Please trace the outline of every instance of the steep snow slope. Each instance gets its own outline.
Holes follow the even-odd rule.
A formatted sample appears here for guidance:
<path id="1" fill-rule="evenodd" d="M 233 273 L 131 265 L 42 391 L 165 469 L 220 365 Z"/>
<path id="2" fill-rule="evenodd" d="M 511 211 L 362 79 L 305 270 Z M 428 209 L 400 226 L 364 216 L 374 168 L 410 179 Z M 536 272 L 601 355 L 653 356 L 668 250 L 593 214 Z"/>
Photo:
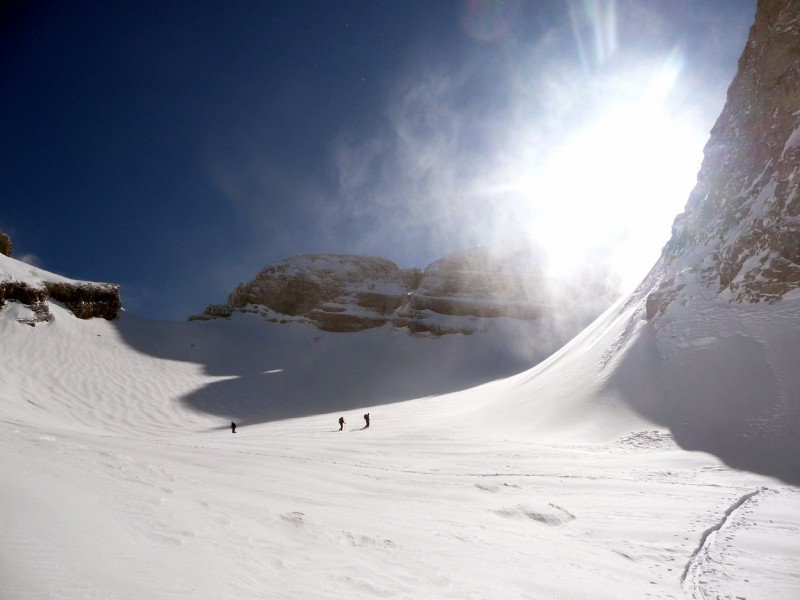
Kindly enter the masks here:
<path id="1" fill-rule="evenodd" d="M 800 484 L 800 369 L 800 295 L 788 296 L 776 305 L 738 305 L 714 301 L 707 290 L 698 286 L 684 306 L 671 306 L 657 321 L 645 321 L 645 300 L 642 292 L 618 304 L 549 359 L 526 373 L 474 390 L 495 397 L 480 413 L 469 417 L 505 430 L 511 422 L 520 435 L 533 434 L 547 438 L 578 434 L 582 440 L 609 441 L 641 418 L 668 428 L 677 443 L 686 449 L 712 452 L 730 465 L 784 478 L 794 484 Z M 494 391 L 494 386 L 502 386 L 502 397 Z"/>

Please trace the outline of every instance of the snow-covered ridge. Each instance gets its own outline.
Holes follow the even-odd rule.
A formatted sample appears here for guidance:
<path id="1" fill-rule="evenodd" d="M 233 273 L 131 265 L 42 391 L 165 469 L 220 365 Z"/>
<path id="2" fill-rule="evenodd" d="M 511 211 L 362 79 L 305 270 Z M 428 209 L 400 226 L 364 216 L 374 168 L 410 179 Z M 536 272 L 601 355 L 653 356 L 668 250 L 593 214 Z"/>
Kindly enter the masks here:
<path id="1" fill-rule="evenodd" d="M 112 319 L 116 317 L 121 307 L 119 286 L 114 284 L 73 280 L 32 266 L 0 253 L 0 318 L 10 318 L 29 325 L 52 321 L 54 317 L 48 305 L 49 300 L 60 302 L 75 316 L 82 319 L 97 317 Z"/>

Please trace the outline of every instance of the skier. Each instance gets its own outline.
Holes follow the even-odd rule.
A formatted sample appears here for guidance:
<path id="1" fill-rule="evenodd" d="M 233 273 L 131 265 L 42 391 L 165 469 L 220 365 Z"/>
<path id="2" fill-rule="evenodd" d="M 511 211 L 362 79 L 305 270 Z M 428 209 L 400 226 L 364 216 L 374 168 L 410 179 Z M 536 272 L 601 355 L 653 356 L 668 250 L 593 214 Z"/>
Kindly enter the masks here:
<path id="1" fill-rule="evenodd" d="M 236 423 L 232 421 L 231 424 L 231 429 L 232 433 L 236 433 Z"/>
<path id="2" fill-rule="evenodd" d="M 341 431 L 342 430 L 345 423 L 345 421 L 343 417 L 340 417 L 338 422 L 339 422 L 340 427 L 339 431 Z"/>
<path id="3" fill-rule="evenodd" d="M 363 417 L 364 418 L 366 423 L 365 428 L 369 428 L 370 424 L 370 420 L 369 413 L 365 413 Z"/>

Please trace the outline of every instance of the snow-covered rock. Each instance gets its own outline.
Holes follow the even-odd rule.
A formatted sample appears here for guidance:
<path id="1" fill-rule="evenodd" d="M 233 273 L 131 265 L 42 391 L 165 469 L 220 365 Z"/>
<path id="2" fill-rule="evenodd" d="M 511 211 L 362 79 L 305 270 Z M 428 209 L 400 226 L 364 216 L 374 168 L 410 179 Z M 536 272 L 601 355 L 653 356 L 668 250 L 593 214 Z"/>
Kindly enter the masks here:
<path id="1" fill-rule="evenodd" d="M 800 285 L 800 132 L 800 2 L 796 0 L 761 0 L 737 74 L 729 88 L 726 104 L 711 133 L 696 186 L 689 198 L 685 210 L 674 222 L 672 236 L 651 276 L 645 283 L 652 291 L 647 313 L 649 318 L 661 313 L 678 297 L 688 298 L 695 283 L 711 290 L 722 300 L 737 302 L 777 301 Z"/>
<path id="2" fill-rule="evenodd" d="M 212 305 L 201 315 L 190 317 L 191 320 L 227 317 L 235 310 L 242 312 L 259 312 L 260 308 L 264 315 L 274 314 L 283 317 L 297 317 L 312 322 L 325 331 L 357 331 L 385 324 L 393 312 L 407 301 L 407 295 L 419 283 L 420 275 L 419 269 L 401 269 L 392 261 L 382 258 L 336 254 L 310 254 L 291 257 L 271 264 L 260 271 L 252 281 L 238 286 L 229 296 L 227 305 Z"/>
<path id="3" fill-rule="evenodd" d="M 759 0 L 755 21 L 723 110 L 706 145 L 704 161 L 684 213 L 675 218 L 673 234 L 649 275 L 613 317 L 627 324 L 612 343 L 606 343 L 597 367 L 606 377 L 600 396 L 619 398 L 637 413 L 667 428 L 682 448 L 710 452 L 733 466 L 800 482 L 800 378 L 797 374 L 800 340 L 798 301 L 800 297 L 800 142 L 800 0 Z"/>
<path id="4" fill-rule="evenodd" d="M 110 320 L 117 316 L 121 308 L 119 286 L 114 284 L 74 280 L 54 274 L 0 254 L 0 318 L 10 318 L 29 325 L 52 321 L 54 317 L 50 309 L 48 301 L 60 302 L 75 316 L 82 319 L 100 317 Z"/>
<path id="5" fill-rule="evenodd" d="M 272 321 L 286 321 L 290 317 L 310 322 L 325 331 L 350 332 L 390 325 L 396 328 L 407 328 L 409 332 L 439 335 L 449 333 L 472 333 L 480 329 L 476 319 L 506 317 L 530 320 L 546 314 L 547 295 L 540 285 L 541 277 L 530 254 L 522 250 L 492 252 L 485 249 L 474 249 L 457 253 L 432 263 L 422 272 L 417 268 L 402 269 L 390 260 L 382 258 L 335 254 L 314 254 L 291 257 L 267 266 L 252 281 L 238 286 L 229 296 L 227 305 L 212 305 L 201 315 L 190 317 L 191 320 L 228 317 L 235 311 L 260 313 Z"/>

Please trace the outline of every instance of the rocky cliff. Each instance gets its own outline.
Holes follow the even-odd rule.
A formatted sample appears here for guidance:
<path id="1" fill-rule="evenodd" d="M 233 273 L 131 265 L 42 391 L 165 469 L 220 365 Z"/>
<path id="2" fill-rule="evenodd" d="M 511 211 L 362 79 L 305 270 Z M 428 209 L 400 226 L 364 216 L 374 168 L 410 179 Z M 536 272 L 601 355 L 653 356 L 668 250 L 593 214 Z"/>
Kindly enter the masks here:
<path id="1" fill-rule="evenodd" d="M 243 308 L 249 305 L 260 305 L 282 315 L 306 317 L 323 329 L 341 331 L 359 330 L 383 324 L 389 315 L 406 301 L 407 294 L 417 286 L 421 273 L 416 269 L 401 269 L 393 262 L 383 258 L 342 255 L 314 254 L 294 257 L 267 266 L 249 283 L 240 285 L 229 295 L 228 304 L 233 308 Z"/>
<path id="2" fill-rule="evenodd" d="M 33 326 L 40 323 L 53 321 L 53 316 L 49 308 L 49 302 L 53 301 L 61 303 L 77 317 L 83 319 L 101 317 L 110 320 L 115 318 L 121 309 L 121 299 L 118 285 L 103 283 L 72 280 L 31 266 L 4 255 L 0 259 L 0 315 L 10 316 L 19 322 Z"/>
<path id="3" fill-rule="evenodd" d="M 737 74 L 729 87 L 726 104 L 711 132 L 696 186 L 690 195 L 684 212 L 675 219 L 671 238 L 664 248 L 661 259 L 644 285 L 654 288 L 647 301 L 647 317 L 651 318 L 665 311 L 670 302 L 690 296 L 696 284 L 714 292 L 717 298 L 732 302 L 775 302 L 800 285 L 800 200 L 797 195 L 800 184 L 800 0 L 759 0 L 755 22 L 750 31 L 748 42 L 739 62 Z"/>
<path id="4" fill-rule="evenodd" d="M 531 257 L 523 252 L 496 254 L 480 248 L 458 253 L 432 263 L 422 272 L 417 268 L 402 269 L 391 261 L 383 258 L 333 254 L 317 254 L 292 257 L 266 266 L 252 281 L 238 286 L 229 296 L 227 304 L 209 306 L 202 315 L 192 316 L 191 320 L 227 317 L 235 311 L 262 313 L 269 321 L 284 321 L 294 318 L 308 321 L 325 331 L 351 332 L 386 325 L 407 329 L 412 333 L 473 333 L 478 318 L 505 317 L 532 319 L 540 316 L 545 299 L 544 293 L 536 294 L 540 275 L 531 269 Z"/>
<path id="5" fill-rule="evenodd" d="M 520 250 L 497 254 L 481 249 L 476 249 L 456 253 L 434 262 L 426 268 L 418 287 L 410 297 L 409 306 L 412 310 L 422 311 L 429 310 L 440 314 L 481 317 L 505 317 L 532 319 L 541 316 L 546 296 L 541 285 L 542 276 L 531 256 Z"/>

